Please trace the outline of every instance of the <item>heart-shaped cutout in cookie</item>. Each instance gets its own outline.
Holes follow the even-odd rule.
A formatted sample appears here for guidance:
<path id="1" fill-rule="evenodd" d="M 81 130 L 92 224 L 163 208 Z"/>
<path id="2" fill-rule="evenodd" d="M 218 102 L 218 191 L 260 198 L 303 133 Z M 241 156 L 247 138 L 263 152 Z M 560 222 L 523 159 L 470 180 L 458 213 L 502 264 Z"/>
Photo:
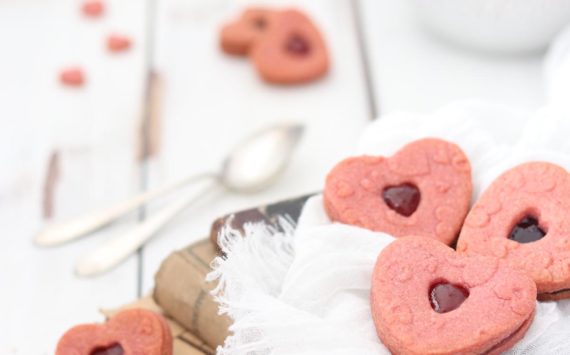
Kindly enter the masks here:
<path id="1" fill-rule="evenodd" d="M 468 254 L 491 255 L 497 257 L 510 266 L 524 271 L 536 281 L 539 300 L 552 300 L 570 297 L 570 219 L 566 217 L 570 207 L 570 176 L 565 169 L 557 165 L 545 162 L 530 162 L 515 167 L 502 174 L 484 191 L 467 216 L 458 241 L 457 250 Z"/>
<path id="2" fill-rule="evenodd" d="M 430 298 L 430 303 L 433 309 L 438 313 L 446 313 L 456 309 L 469 297 L 469 291 L 461 285 L 455 284 L 445 281 L 440 281 L 434 284 L 433 284 L 429 292 Z"/>
<path id="3" fill-rule="evenodd" d="M 412 215 L 416 210 L 419 204 L 421 196 L 419 189 L 414 185 L 409 183 L 405 183 L 400 185 L 386 187 L 383 191 L 383 198 L 388 207 L 392 209 L 401 215 L 408 217 Z"/>
<path id="4" fill-rule="evenodd" d="M 124 351 L 123 347 L 119 344 L 113 344 L 109 346 L 99 347 L 95 348 L 90 354 L 91 355 L 123 355 Z"/>
<path id="5" fill-rule="evenodd" d="M 301 12 L 296 10 L 285 10 L 279 12 L 273 19 L 271 29 L 251 48 L 251 59 L 261 77 L 267 82 L 279 84 L 294 84 L 312 81 L 323 76 L 329 69 L 329 58 L 326 45 L 319 31 L 309 18 Z"/>
<path id="6" fill-rule="evenodd" d="M 240 18 L 236 21 L 225 25 L 222 29 L 220 37 L 220 43 L 221 47 L 227 54 L 244 56 L 248 54 L 252 46 L 264 35 L 272 28 L 274 16 L 277 14 L 277 11 L 265 8 L 251 8 L 244 11 Z"/>
<path id="7" fill-rule="evenodd" d="M 537 241 L 543 238 L 546 234 L 539 224 L 538 220 L 534 217 L 530 216 L 525 216 L 514 226 L 510 233 L 508 238 L 519 243 L 529 243 Z"/>
<path id="8" fill-rule="evenodd" d="M 410 143 L 390 158 L 366 156 L 349 158 L 339 163 L 328 175 L 324 192 L 325 209 L 332 220 L 390 234 L 396 237 L 420 235 L 436 239 L 450 245 L 458 234 L 469 207 L 472 189 L 470 165 L 465 155 L 457 145 L 438 139 L 427 138 Z"/>
<path id="9" fill-rule="evenodd" d="M 151 355 L 172 355 L 173 349 L 173 343 L 170 329 L 164 318 L 155 312 L 141 309 L 128 309 L 120 312 L 104 324 L 86 324 L 73 327 L 64 334 L 57 345 L 56 355 L 67 355 L 71 354 L 84 355 L 136 355 L 140 354 Z"/>
<path id="10" fill-rule="evenodd" d="M 533 281 L 525 274 L 499 263 L 496 258 L 480 256 L 466 256 L 433 239 L 421 237 L 404 237 L 393 242 L 380 253 L 373 272 L 371 291 L 371 306 L 373 318 L 379 338 L 395 354 L 499 354 L 513 346 L 525 333 L 532 321 L 535 309 L 536 287 Z"/>

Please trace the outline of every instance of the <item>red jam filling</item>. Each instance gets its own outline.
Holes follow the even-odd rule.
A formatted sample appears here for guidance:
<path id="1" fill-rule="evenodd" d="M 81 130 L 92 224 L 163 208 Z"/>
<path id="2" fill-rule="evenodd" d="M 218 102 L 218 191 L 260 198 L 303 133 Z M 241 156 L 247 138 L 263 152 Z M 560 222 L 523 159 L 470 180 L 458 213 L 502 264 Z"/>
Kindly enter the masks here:
<path id="1" fill-rule="evenodd" d="M 388 207 L 400 214 L 407 217 L 412 215 L 416 210 L 419 204 L 421 197 L 419 189 L 414 185 L 410 183 L 405 183 L 401 185 L 386 187 L 383 192 L 383 198 Z"/>
<path id="2" fill-rule="evenodd" d="M 438 313 L 446 313 L 456 309 L 469 297 L 469 291 L 465 288 L 459 285 L 452 284 L 444 281 L 433 285 L 429 293 L 430 302 L 433 309 Z"/>
<path id="3" fill-rule="evenodd" d="M 302 37 L 298 35 L 293 35 L 287 40 L 285 49 L 289 53 L 296 56 L 303 56 L 308 55 L 310 51 L 310 47 L 307 41 Z"/>
<path id="4" fill-rule="evenodd" d="M 530 216 L 526 216 L 518 222 L 513 228 L 509 236 L 509 239 L 516 241 L 520 243 L 530 243 L 542 239 L 546 234 L 544 230 L 539 226 L 539 221 L 534 217 Z"/>
<path id="5" fill-rule="evenodd" d="M 124 351 L 121 345 L 117 343 L 106 347 L 98 347 L 93 350 L 90 354 L 91 355 L 123 355 Z"/>

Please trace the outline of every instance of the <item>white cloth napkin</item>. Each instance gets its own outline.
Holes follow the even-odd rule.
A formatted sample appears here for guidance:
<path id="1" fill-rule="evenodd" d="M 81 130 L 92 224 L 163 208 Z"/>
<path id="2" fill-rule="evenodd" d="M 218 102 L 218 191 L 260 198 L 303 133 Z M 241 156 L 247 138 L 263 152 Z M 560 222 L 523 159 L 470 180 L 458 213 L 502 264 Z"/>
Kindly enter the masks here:
<path id="1" fill-rule="evenodd" d="M 324 212 L 321 195 L 308 200 L 296 230 L 283 220 L 285 232 L 279 232 L 262 225 L 246 225 L 246 238 L 239 237 L 229 229 L 220 236 L 227 257 L 217 259 L 209 279 L 217 279 L 221 282 L 215 293 L 221 310 L 235 320 L 230 330 L 234 333 L 218 351 L 221 354 L 390 354 L 377 337 L 370 313 L 369 298 L 371 274 L 377 255 L 394 238 L 389 235 L 331 222 Z M 362 137 L 357 153 L 390 156 L 406 143 L 422 137 L 440 137 L 459 144 L 469 157 L 473 168 L 474 200 L 503 171 L 524 161 L 544 160 L 556 163 L 570 170 L 570 105 L 561 101 L 558 88 L 570 87 L 570 56 L 551 60 L 552 53 L 545 63 L 568 69 L 566 79 L 569 86 L 561 85 L 559 77 L 549 79 L 552 101 L 547 107 L 532 114 L 502 106 L 476 101 L 454 103 L 428 116 L 411 113 L 396 113 L 385 116 L 370 125 Z M 525 336 L 508 354 L 570 354 L 570 301 L 537 302 L 537 312 L 533 323 Z M 547 67 L 547 77 L 552 78 L 557 71 Z M 570 42 L 570 35 L 560 38 Z M 552 48 L 565 47 L 559 43 Z"/>

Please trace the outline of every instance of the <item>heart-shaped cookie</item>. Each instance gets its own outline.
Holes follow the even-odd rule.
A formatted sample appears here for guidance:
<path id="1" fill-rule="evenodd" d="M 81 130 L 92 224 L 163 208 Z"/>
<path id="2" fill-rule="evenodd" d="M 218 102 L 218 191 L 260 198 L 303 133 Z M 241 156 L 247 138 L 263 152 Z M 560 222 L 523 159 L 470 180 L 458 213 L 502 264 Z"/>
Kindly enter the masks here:
<path id="1" fill-rule="evenodd" d="M 236 21 L 225 25 L 222 29 L 220 37 L 220 43 L 221 47 L 227 54 L 244 56 L 248 54 L 252 45 L 271 29 L 274 15 L 278 12 L 273 10 L 265 8 L 251 8 L 244 11 L 240 18 Z"/>
<path id="2" fill-rule="evenodd" d="M 515 167 L 502 174 L 484 192 L 468 214 L 461 232 L 457 247 L 457 251 L 472 254 L 491 255 L 497 257 L 510 266 L 524 271 L 533 278 L 537 285 L 539 299 L 543 300 L 558 299 L 570 297 L 570 220 L 567 215 L 570 210 L 570 176 L 565 169 L 557 165 L 545 162 L 530 162 Z"/>
<path id="3" fill-rule="evenodd" d="M 380 253 L 373 272 L 371 294 L 371 304 L 372 314 L 378 335 L 384 344 L 395 354 L 437 354 L 441 355 L 478 354 L 498 354 L 510 348 L 523 337 L 534 316 L 536 293 L 536 287 L 533 281 L 526 275 L 498 262 L 496 258 L 480 256 L 468 256 L 459 254 L 447 246 L 435 240 L 422 237 L 404 237 L 393 242 Z"/>
<path id="4" fill-rule="evenodd" d="M 322 76 L 328 71 L 329 65 L 328 52 L 324 41 L 319 31 L 309 18 L 301 12 L 293 9 L 285 10 L 273 10 L 265 8 L 250 8 L 243 13 L 240 19 L 223 27 L 220 37 L 220 43 L 222 48 L 226 53 L 234 55 L 249 55 L 259 74 L 265 81 L 277 84 L 293 84 L 302 83 L 314 80 Z"/>
<path id="5" fill-rule="evenodd" d="M 151 311 L 140 309 L 128 309 L 120 312 L 104 324 L 86 324 L 73 327 L 64 334 L 57 345 L 56 355 L 172 355 L 173 349 L 173 342 L 169 327 L 164 318 L 158 314 Z"/>
<path id="6" fill-rule="evenodd" d="M 329 57 L 325 43 L 319 31 L 308 17 L 298 10 L 285 10 L 278 13 L 274 18 L 270 30 L 251 48 L 251 59 L 261 77 L 267 82 L 281 84 L 293 84 L 311 81 L 321 77 L 329 70 Z"/>
<path id="7" fill-rule="evenodd" d="M 471 170 L 468 159 L 457 145 L 438 139 L 427 138 L 409 143 L 390 158 L 366 156 L 348 158 L 336 165 L 327 178 L 324 193 L 324 204 L 328 215 L 332 220 L 390 234 L 396 237 L 420 235 L 436 239 L 450 245 L 458 234 L 468 209 L 472 191 Z"/>

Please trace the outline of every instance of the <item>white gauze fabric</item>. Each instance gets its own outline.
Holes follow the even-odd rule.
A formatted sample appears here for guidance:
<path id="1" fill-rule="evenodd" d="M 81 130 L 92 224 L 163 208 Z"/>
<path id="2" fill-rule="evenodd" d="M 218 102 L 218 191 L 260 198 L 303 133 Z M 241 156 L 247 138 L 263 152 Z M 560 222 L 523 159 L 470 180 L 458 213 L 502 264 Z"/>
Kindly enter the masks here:
<path id="1" fill-rule="evenodd" d="M 260 224 L 246 225 L 246 237 L 242 238 L 234 231 L 226 228 L 219 237 L 226 257 L 216 259 L 208 279 L 220 281 L 214 293 L 222 311 L 235 321 L 230 329 L 233 334 L 217 352 L 224 354 L 390 354 L 377 337 L 370 312 L 369 297 L 372 270 L 379 252 L 393 240 L 392 236 L 338 223 L 331 223 L 324 210 L 321 195 L 308 200 L 296 229 L 286 221 L 282 221 L 284 233 Z M 549 97 L 558 98 L 534 114 L 490 103 L 474 101 L 454 103 L 430 115 L 396 113 L 385 116 L 370 125 L 363 135 L 355 154 L 391 155 L 408 142 L 424 137 L 438 137 L 454 142 L 462 147 L 472 163 L 475 200 L 496 177 L 507 169 L 525 161 L 542 160 L 556 163 L 570 170 L 570 105 L 561 102 L 555 88 L 551 85 Z M 570 301 L 555 302 L 537 302 L 537 312 L 533 323 L 523 339 L 506 354 L 570 354 Z M 567 59 L 547 60 L 557 66 L 570 68 L 570 55 Z M 547 68 L 547 75 L 552 78 L 553 68 Z M 556 77 L 556 86 L 566 88 Z M 566 78 L 570 87 L 570 70 Z M 565 47 L 557 43 L 554 48 Z"/>

